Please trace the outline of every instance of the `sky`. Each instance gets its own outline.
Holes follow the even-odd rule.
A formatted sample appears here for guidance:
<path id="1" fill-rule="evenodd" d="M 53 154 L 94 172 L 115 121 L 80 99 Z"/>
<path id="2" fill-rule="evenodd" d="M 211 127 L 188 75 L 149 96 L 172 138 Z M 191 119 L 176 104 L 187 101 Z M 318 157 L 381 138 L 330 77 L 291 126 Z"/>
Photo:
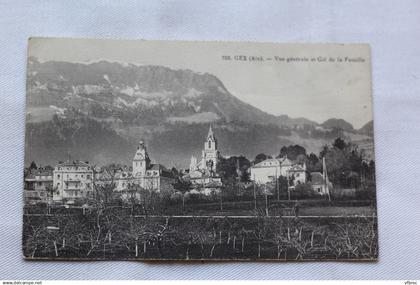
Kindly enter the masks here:
<path id="1" fill-rule="evenodd" d="M 189 69 L 197 72 L 213 74 L 221 80 L 230 93 L 245 102 L 274 115 L 288 115 L 293 118 L 304 117 L 321 123 L 330 118 L 341 118 L 351 123 L 355 128 L 359 128 L 372 119 L 371 70 L 370 49 L 368 45 L 360 44 L 289 44 L 233 42 L 150 41 L 138 40 L 31 38 L 29 41 L 28 56 L 35 56 L 42 62 L 51 60 L 87 63 L 103 60 L 140 65 L 160 65 L 176 69 Z"/>

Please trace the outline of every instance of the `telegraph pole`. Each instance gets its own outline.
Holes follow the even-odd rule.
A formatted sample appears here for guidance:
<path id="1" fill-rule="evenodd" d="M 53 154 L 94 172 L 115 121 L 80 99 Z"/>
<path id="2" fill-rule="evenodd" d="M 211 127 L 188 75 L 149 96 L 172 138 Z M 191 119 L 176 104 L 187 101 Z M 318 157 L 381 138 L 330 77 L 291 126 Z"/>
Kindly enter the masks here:
<path id="1" fill-rule="evenodd" d="M 253 184 L 254 188 L 253 186 L 254 194 L 253 192 L 254 196 L 254 209 L 257 209 L 256 196 L 256 192 L 255 177 L 255 173 L 254 175 Z"/>
<path id="2" fill-rule="evenodd" d="M 267 218 L 269 216 L 268 207 L 268 197 L 267 188 L 265 184 L 264 188 L 265 198 L 265 206 L 266 214 Z"/>
<path id="3" fill-rule="evenodd" d="M 278 184 L 278 180 L 277 165 L 276 167 L 275 180 L 275 184 L 277 195 L 277 200 L 280 200 L 280 196 Z"/>

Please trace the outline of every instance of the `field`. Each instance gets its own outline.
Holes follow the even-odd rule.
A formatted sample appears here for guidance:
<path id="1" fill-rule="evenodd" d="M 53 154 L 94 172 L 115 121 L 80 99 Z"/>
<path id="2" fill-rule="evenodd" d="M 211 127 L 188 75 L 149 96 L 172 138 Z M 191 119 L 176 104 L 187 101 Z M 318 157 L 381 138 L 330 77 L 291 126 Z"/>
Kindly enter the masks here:
<path id="1" fill-rule="evenodd" d="M 83 211 L 79 209 L 58 209 L 52 214 L 24 214 L 23 252 L 26 258 L 65 259 L 107 259 L 174 260 L 260 260 L 375 260 L 377 256 L 377 229 L 374 208 L 368 206 L 344 207 L 301 207 L 298 217 L 290 215 L 272 216 L 277 208 L 272 208 L 267 217 L 263 207 L 252 211 L 248 210 L 228 211 L 230 216 L 223 216 L 227 212 L 210 210 L 193 211 L 193 205 L 190 206 L 184 214 L 175 216 L 171 215 L 162 216 L 140 213 L 130 216 L 128 208 L 112 207 L 96 210 Z M 226 207 L 235 207 L 227 203 Z M 233 212 L 239 216 L 233 218 Z"/>

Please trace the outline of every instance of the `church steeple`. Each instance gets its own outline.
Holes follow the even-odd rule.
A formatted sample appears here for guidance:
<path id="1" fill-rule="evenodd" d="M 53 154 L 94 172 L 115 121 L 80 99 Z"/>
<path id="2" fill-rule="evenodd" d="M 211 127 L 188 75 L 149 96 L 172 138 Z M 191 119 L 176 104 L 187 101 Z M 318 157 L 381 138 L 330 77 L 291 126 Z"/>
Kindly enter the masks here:
<path id="1" fill-rule="evenodd" d="M 219 153 L 217 149 L 217 141 L 214 134 L 212 127 L 212 125 L 210 125 L 207 137 L 205 142 L 204 143 L 204 147 L 202 155 L 202 163 L 201 167 L 205 168 L 211 171 L 212 172 L 216 171 Z"/>
<path id="2" fill-rule="evenodd" d="M 210 141 L 215 141 L 215 139 L 214 134 L 212 129 L 212 125 L 210 123 L 210 125 L 207 137 L 207 141 L 212 140 Z"/>
<path id="3" fill-rule="evenodd" d="M 217 141 L 215 137 L 214 133 L 212 129 L 212 125 L 210 123 L 210 125 L 207 137 L 205 143 L 205 150 L 216 150 L 217 148 Z"/>

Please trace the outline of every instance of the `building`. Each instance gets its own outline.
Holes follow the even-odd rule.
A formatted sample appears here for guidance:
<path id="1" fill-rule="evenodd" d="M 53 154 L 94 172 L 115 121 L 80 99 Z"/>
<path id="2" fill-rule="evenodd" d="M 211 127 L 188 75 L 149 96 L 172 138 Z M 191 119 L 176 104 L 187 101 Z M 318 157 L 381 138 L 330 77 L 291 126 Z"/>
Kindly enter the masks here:
<path id="1" fill-rule="evenodd" d="M 321 195 L 326 195 L 327 193 L 327 184 L 326 184 L 322 173 L 320 172 L 312 172 L 310 173 L 311 177 L 311 184 L 313 191 Z"/>
<path id="2" fill-rule="evenodd" d="M 287 176 L 289 179 L 289 180 L 293 181 L 293 185 L 291 185 L 292 187 L 299 184 L 305 184 L 307 180 L 306 165 L 305 163 L 301 165 L 299 164 L 295 164 L 290 167 L 287 171 Z"/>
<path id="3" fill-rule="evenodd" d="M 207 171 L 211 173 L 217 173 L 217 166 L 219 159 L 220 154 L 217 147 L 217 140 L 212 129 L 211 124 L 209 128 L 208 134 L 204 143 L 204 147 L 202 151 L 202 155 L 201 160 L 197 163 L 197 158 L 193 156 L 191 157 L 190 168 L 190 172 L 193 172 L 197 170 L 203 170 Z"/>
<path id="4" fill-rule="evenodd" d="M 76 160 L 71 161 L 69 160 L 65 162 L 59 162 L 54 169 L 53 174 L 53 186 L 55 191 L 53 197 L 55 201 L 60 201 L 65 200 L 69 203 L 73 203 L 75 200 L 87 197 L 91 197 L 93 194 L 93 170 L 89 163 L 84 161 Z"/>
<path id="5" fill-rule="evenodd" d="M 330 191 L 332 188 L 332 184 L 329 180 L 328 177 L 327 168 L 326 170 L 325 156 L 323 159 L 323 173 L 317 172 L 313 172 L 309 175 L 311 175 L 311 184 L 313 191 L 321 195 L 326 195 L 330 196 Z"/>
<path id="6" fill-rule="evenodd" d="M 217 173 L 220 154 L 218 149 L 217 140 L 210 124 L 208 133 L 206 138 L 204 142 L 204 146 L 202 152 L 202 156 L 199 162 L 196 157 L 192 155 L 190 164 L 189 171 L 183 178 L 191 182 L 195 188 L 200 188 L 204 194 L 212 193 L 222 186 L 222 182 L 220 177 Z"/>
<path id="7" fill-rule="evenodd" d="M 28 174 L 25 178 L 25 188 L 24 197 L 26 202 L 33 204 L 41 202 L 43 203 L 47 203 L 52 194 L 53 186 L 53 174 L 52 170 L 48 169 L 44 169 L 40 168 Z"/>
<path id="8" fill-rule="evenodd" d="M 261 184 L 265 184 L 273 181 L 277 178 L 281 176 L 287 177 L 289 181 L 293 181 L 293 185 L 290 185 L 291 188 L 298 184 L 306 183 L 306 163 L 298 164 L 293 162 L 286 157 L 282 158 L 273 158 L 267 159 L 256 164 L 250 167 L 250 179 L 257 183 Z"/>
<path id="9" fill-rule="evenodd" d="M 134 185 L 138 185 L 144 189 L 159 192 L 173 191 L 173 187 L 172 184 L 174 183 L 175 179 L 172 173 L 167 168 L 160 164 L 152 164 L 143 141 L 140 141 L 138 145 L 137 149 L 132 162 L 133 163 L 132 180 Z"/>

